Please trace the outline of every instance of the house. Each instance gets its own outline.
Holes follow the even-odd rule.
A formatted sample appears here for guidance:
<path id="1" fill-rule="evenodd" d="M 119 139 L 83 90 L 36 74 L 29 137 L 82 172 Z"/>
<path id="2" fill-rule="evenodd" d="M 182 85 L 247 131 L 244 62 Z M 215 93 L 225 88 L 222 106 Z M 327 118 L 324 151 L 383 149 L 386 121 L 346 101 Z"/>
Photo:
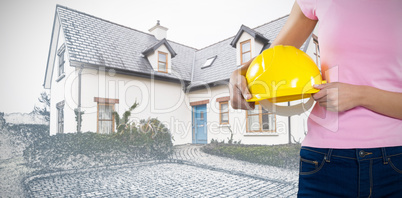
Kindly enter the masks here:
<path id="1" fill-rule="evenodd" d="M 167 39 L 167 28 L 162 26 L 159 22 L 146 33 L 77 11 L 57 4 L 43 88 L 50 89 L 51 97 L 50 134 L 83 131 L 103 133 L 113 133 L 116 127 L 114 123 L 113 110 L 121 113 L 127 110 L 136 100 L 140 104 L 132 113 L 131 120 L 137 123 L 141 119 L 156 117 L 169 128 L 174 138 L 174 144 L 199 143 L 207 143 L 213 139 L 226 141 L 233 135 L 234 140 L 247 144 L 281 144 L 304 138 L 306 115 L 286 117 L 267 112 L 258 106 L 253 111 L 235 110 L 230 106 L 228 85 L 230 74 L 244 62 L 257 55 L 264 49 L 268 48 L 289 16 L 282 17 L 253 29 L 243 25 L 234 36 L 201 49 L 196 49 Z M 301 49 L 312 54 L 314 50 L 310 37 Z M 77 126 L 75 109 L 83 111 L 80 129 Z"/>

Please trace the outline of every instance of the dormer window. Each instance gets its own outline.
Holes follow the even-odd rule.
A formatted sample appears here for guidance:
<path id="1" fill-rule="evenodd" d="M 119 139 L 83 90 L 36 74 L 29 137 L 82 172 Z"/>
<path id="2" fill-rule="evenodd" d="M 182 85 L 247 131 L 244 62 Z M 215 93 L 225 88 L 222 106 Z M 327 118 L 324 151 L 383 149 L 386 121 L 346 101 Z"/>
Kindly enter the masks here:
<path id="1" fill-rule="evenodd" d="M 215 60 L 217 56 L 213 56 L 215 57 L 212 57 L 208 59 L 207 60 L 201 68 L 202 69 L 203 69 L 212 65 Z"/>
<path id="2" fill-rule="evenodd" d="M 163 40 L 159 41 L 142 52 L 142 53 L 148 60 L 152 67 L 153 71 L 167 73 L 171 73 L 172 71 L 172 59 L 177 55 L 166 39 L 161 39 Z"/>
<path id="3" fill-rule="evenodd" d="M 251 58 L 251 40 L 247 40 L 240 43 L 241 60 L 241 64 L 243 64 L 250 60 Z"/>
<path id="4" fill-rule="evenodd" d="M 158 70 L 159 72 L 163 72 L 167 73 L 168 69 L 168 62 L 167 60 L 168 54 L 163 52 L 158 51 Z"/>
<path id="5" fill-rule="evenodd" d="M 233 39 L 230 44 L 232 47 L 236 48 L 236 66 L 240 66 L 249 61 L 250 61 L 252 57 L 257 56 L 261 50 L 265 47 L 269 46 L 269 39 L 264 36 L 264 35 L 260 33 L 255 30 L 243 25 L 242 25 L 240 29 L 236 35 Z"/>

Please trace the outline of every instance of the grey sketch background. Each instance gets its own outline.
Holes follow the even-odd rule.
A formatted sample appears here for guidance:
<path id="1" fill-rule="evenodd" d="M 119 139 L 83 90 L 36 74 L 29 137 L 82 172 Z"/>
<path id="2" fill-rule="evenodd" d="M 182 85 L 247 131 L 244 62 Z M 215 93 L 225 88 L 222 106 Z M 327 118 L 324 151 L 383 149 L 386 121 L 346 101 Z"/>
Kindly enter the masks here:
<path id="1" fill-rule="evenodd" d="M 42 85 L 44 77 L 56 4 L 65 6 L 123 25 L 145 32 L 155 24 L 158 19 L 162 25 L 169 28 L 167 37 L 170 40 L 199 49 L 235 35 L 242 24 L 253 28 L 285 15 L 289 13 L 295 0 L 252 0 L 248 1 L 240 0 L 224 0 L 220 1 L 212 0 L 195 1 L 191 0 L 172 0 L 168 1 L 156 0 L 118 0 L 114 1 L 106 0 L 1 0 L 0 5 L 0 91 L 1 95 L 0 112 L 11 113 L 16 112 L 29 113 L 38 102 L 39 93 L 43 91 Z"/>

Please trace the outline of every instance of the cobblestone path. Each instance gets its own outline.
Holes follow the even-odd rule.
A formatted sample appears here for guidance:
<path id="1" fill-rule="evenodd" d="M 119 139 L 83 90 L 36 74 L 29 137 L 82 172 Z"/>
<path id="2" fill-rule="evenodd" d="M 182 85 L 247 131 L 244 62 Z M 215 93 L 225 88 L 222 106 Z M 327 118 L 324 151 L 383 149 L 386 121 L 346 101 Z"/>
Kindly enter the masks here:
<path id="1" fill-rule="evenodd" d="M 294 171 L 267 166 L 258 165 L 240 161 L 208 155 L 200 151 L 200 146 L 192 145 L 185 145 L 176 147 L 176 152 L 169 160 L 161 162 L 144 162 L 136 164 L 97 169 L 64 172 L 39 176 L 32 178 L 26 182 L 27 194 L 32 197 L 295 197 L 297 192 L 297 171 Z"/>

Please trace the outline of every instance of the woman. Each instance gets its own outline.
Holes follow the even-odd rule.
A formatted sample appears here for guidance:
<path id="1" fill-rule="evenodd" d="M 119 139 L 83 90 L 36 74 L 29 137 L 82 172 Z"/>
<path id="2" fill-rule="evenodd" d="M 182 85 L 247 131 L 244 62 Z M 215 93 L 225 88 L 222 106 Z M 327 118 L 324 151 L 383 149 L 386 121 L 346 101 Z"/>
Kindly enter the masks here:
<path id="1" fill-rule="evenodd" d="M 381 1 L 377 0 L 335 0 L 331 1 L 315 0 L 296 0 L 288 20 L 271 46 L 280 45 L 290 45 L 300 48 L 320 20 L 318 32 L 320 48 L 322 75 L 330 83 L 314 86 L 321 91 L 313 95 L 316 103 L 308 120 L 308 132 L 302 144 L 298 196 L 303 197 L 402 197 L 402 23 L 398 20 L 402 19 L 402 1 L 398 0 Z M 254 109 L 254 104 L 245 102 L 251 97 L 244 76 L 252 60 L 233 72 L 230 81 L 231 103 L 233 108 L 242 109 Z"/>

